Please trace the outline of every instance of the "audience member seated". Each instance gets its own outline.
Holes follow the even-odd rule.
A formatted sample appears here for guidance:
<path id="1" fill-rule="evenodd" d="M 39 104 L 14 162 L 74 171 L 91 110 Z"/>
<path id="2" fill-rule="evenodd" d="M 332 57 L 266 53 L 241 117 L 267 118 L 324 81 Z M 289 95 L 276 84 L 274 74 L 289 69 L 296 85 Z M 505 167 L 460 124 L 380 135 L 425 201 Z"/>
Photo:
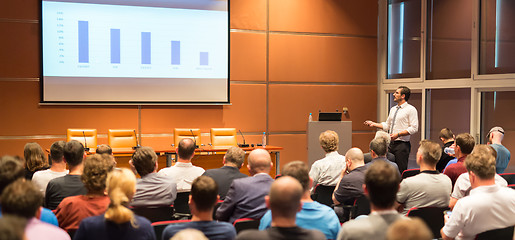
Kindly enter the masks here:
<path id="1" fill-rule="evenodd" d="M 7 215 L 0 218 L 0 239 L 5 240 L 25 240 L 26 238 L 24 233 L 27 222 L 27 220 L 23 218 L 15 216 L 9 215 Z"/>
<path id="2" fill-rule="evenodd" d="M 248 164 L 247 166 L 252 177 L 235 179 L 231 185 L 224 201 L 218 209 L 216 213 L 217 220 L 224 221 L 228 221 L 232 223 L 236 220 L 242 218 L 260 219 L 265 213 L 267 209 L 264 198 L 270 192 L 270 186 L 274 180 L 268 175 L 272 166 L 271 158 L 269 152 L 263 149 L 255 149 L 248 155 Z"/>
<path id="3" fill-rule="evenodd" d="M 244 162 L 245 156 L 245 152 L 241 148 L 235 147 L 230 147 L 223 158 L 223 162 L 224 166 L 220 168 L 216 169 L 210 169 L 205 171 L 203 175 L 208 176 L 214 179 L 218 186 L 218 192 L 220 199 L 224 200 L 231 184 L 232 184 L 233 180 L 241 178 L 248 177 L 248 176 L 240 172 L 240 168 L 241 168 Z"/>
<path id="4" fill-rule="evenodd" d="M 388 148 L 387 142 L 382 138 L 376 138 L 371 141 L 369 146 L 371 155 L 372 157 L 372 161 L 371 161 L 365 165 L 370 165 L 374 162 L 378 160 L 383 160 L 389 164 L 396 168 L 399 175 L 399 177 L 401 173 L 396 163 L 388 160 L 386 157 L 387 150 Z"/>
<path id="5" fill-rule="evenodd" d="M 283 176 L 275 181 L 271 186 L 270 195 L 265 197 L 266 204 L 271 210 L 272 220 L 271 227 L 263 231 L 253 230 L 247 230 L 240 233 L 236 239 L 243 240 L 263 240 L 282 239 L 311 240 L 326 239 L 324 234 L 317 230 L 310 230 L 302 228 L 296 225 L 296 213 L 302 210 L 302 196 L 306 194 L 300 183 L 295 179 L 289 176 Z"/>
<path id="6" fill-rule="evenodd" d="M 449 205 L 449 197 L 452 190 L 452 184 L 450 179 L 445 174 L 439 173 L 436 169 L 436 165 L 442 154 L 440 145 L 438 143 L 428 140 L 422 140 L 416 155 L 416 161 L 420 168 L 420 174 L 405 179 L 401 182 L 399 191 L 397 194 L 398 211 L 405 215 L 409 209 L 416 207 L 420 208 L 425 207 L 439 207 L 444 208 Z"/>
<path id="7" fill-rule="evenodd" d="M 32 178 L 32 182 L 37 186 L 44 195 L 49 181 L 55 178 L 64 176 L 69 173 L 66 167 L 66 163 L 64 160 L 64 151 L 65 141 L 57 141 L 52 144 L 50 148 L 50 156 L 52 163 L 50 169 L 42 170 L 35 172 Z"/>
<path id="8" fill-rule="evenodd" d="M 221 222 L 213 221 L 213 209 L 219 199 L 218 194 L 218 188 L 216 182 L 211 177 L 205 176 L 201 176 L 193 181 L 192 186 L 189 203 L 192 215 L 191 222 L 170 225 L 165 228 L 163 232 L 163 239 L 169 239 L 181 230 L 190 228 L 202 231 L 209 240 L 223 240 L 234 239 L 236 236 L 235 228 L 230 224 L 226 222 Z"/>
<path id="9" fill-rule="evenodd" d="M 74 236 L 74 240 L 108 240 L 113 239 L 136 240 L 155 240 L 155 234 L 150 222 L 146 219 L 136 215 L 127 207 L 132 199 L 136 188 L 136 176 L 128 169 L 115 169 L 108 174 L 106 183 L 108 195 L 111 202 L 105 214 L 86 218 L 82 220 L 78 229 Z"/>
<path id="10" fill-rule="evenodd" d="M 464 162 L 466 158 L 472 151 L 475 145 L 475 141 L 473 137 L 468 133 L 463 133 L 456 136 L 455 147 L 455 155 L 458 160 L 457 163 L 452 164 L 445 168 L 444 173 L 446 175 L 451 179 L 453 187 L 459 176 L 463 173 L 467 172 L 465 167 Z"/>
<path id="11" fill-rule="evenodd" d="M 502 145 L 502 141 L 504 137 L 504 129 L 500 127 L 496 126 L 498 127 L 493 127 L 489 132 L 487 136 L 489 145 L 490 146 L 495 150 L 497 155 L 496 158 L 496 171 L 498 174 L 503 173 L 507 167 L 511 157 L 510 151 L 504 146 Z"/>
<path id="12" fill-rule="evenodd" d="M 364 163 L 363 155 L 362 151 L 358 148 L 352 148 L 347 151 L 346 155 L 346 170 L 341 172 L 341 179 L 336 187 L 332 197 L 334 204 L 337 205 L 343 204 L 346 205 L 353 205 L 355 199 L 361 197 L 363 194 L 363 189 L 362 187 L 364 183 L 365 173 L 368 166 Z"/>
<path id="13" fill-rule="evenodd" d="M 294 178 L 300 182 L 303 188 L 304 192 L 301 199 L 302 205 L 302 210 L 296 214 L 296 225 L 302 228 L 309 229 L 315 229 L 324 233 L 327 239 L 336 239 L 340 226 L 339 220 L 333 209 L 325 205 L 319 203 L 312 200 L 310 194 L 310 188 L 313 182 L 309 175 L 309 169 L 307 165 L 300 161 L 293 161 L 284 166 L 281 172 L 283 176 L 289 176 Z M 259 229 L 263 230 L 271 227 L 272 219 L 272 214 L 270 210 L 261 218 Z"/>
<path id="14" fill-rule="evenodd" d="M 98 146 L 97 145 L 96 152 L 98 154 L 107 154 L 111 156 L 112 156 L 112 160 L 114 163 L 114 167 L 116 167 L 117 163 L 117 162 L 114 156 L 112 149 L 109 145 L 105 144 L 103 144 Z"/>
<path id="15" fill-rule="evenodd" d="M 131 203 L 131 206 L 136 207 L 146 207 L 169 206 L 173 203 L 176 198 L 177 192 L 177 185 L 171 177 L 157 174 L 158 165 L 157 156 L 151 147 L 141 147 L 136 149 L 130 161 L 129 162 L 131 166 L 141 177 L 141 179 L 137 179 L 136 192 Z"/>
<path id="16" fill-rule="evenodd" d="M 3 190 L 10 184 L 15 181 L 19 179 L 24 178 L 25 170 L 22 164 L 19 160 L 14 157 L 9 156 L 5 156 L 0 159 L 0 194 L 2 194 Z M 50 210 L 46 208 L 41 208 L 41 212 L 38 218 L 42 221 L 53 225 L 58 226 L 58 222 L 56 217 L 54 213 Z M 1 200 L 0 203 L 0 217 L 2 216 L 1 211 Z"/>
<path id="17" fill-rule="evenodd" d="M 394 208 L 395 200 L 400 181 L 400 176 L 397 169 L 393 166 L 385 161 L 374 161 L 368 168 L 365 175 L 365 183 L 363 187 L 364 193 L 369 197 L 371 212 L 368 216 L 349 221 L 343 224 L 337 239 L 361 239 L 366 240 L 385 239 L 388 227 L 396 221 L 403 218 Z"/>
<path id="18" fill-rule="evenodd" d="M 26 167 L 25 172 L 25 177 L 27 180 L 31 180 L 33 176 L 33 174 L 37 171 L 48 169 L 49 167 L 48 161 L 43 151 L 43 150 L 39 144 L 34 142 L 30 142 L 32 143 L 27 143 L 24 148 L 24 155 Z"/>
<path id="19" fill-rule="evenodd" d="M 436 166 L 436 170 L 442 173 L 449 162 L 451 160 L 455 158 L 444 152 L 444 149 L 447 148 L 451 147 L 454 143 L 454 135 L 452 131 L 448 128 L 444 128 L 440 131 L 439 136 L 439 138 L 442 142 L 443 144 L 441 157 Z"/>
<path id="20" fill-rule="evenodd" d="M 81 179 L 88 192 L 86 195 L 71 196 L 63 199 L 56 209 L 56 214 L 61 228 L 69 232 L 71 230 L 77 230 L 81 221 L 85 218 L 102 214 L 106 211 L 110 201 L 105 192 L 107 175 L 113 168 L 113 163 L 110 155 L 106 154 L 103 155 L 95 154 L 87 157 L 84 161 L 84 168 Z"/>
<path id="21" fill-rule="evenodd" d="M 25 181 L 20 178 L 5 188 L 1 196 L 2 210 L 2 214 L 7 215 L 15 215 L 27 219 L 27 225 L 25 229 L 25 236 L 27 240 L 69 240 L 70 236 L 63 230 L 56 226 L 44 222 L 38 219 L 36 216 L 40 215 L 43 198 L 42 193 L 29 181 Z"/>
<path id="22" fill-rule="evenodd" d="M 179 143 L 178 147 L 176 151 L 178 156 L 178 160 L 173 166 L 161 169 L 158 173 L 162 175 L 171 177 L 177 185 L 177 192 L 190 192 L 192 183 L 194 179 L 203 174 L 205 170 L 203 168 L 192 165 L 191 160 L 193 158 L 195 149 L 195 144 L 193 140 L 189 138 L 183 138 Z"/>
<path id="23" fill-rule="evenodd" d="M 328 186 L 336 186 L 341 172 L 345 169 L 345 157 L 339 154 L 337 150 L 338 150 L 339 139 L 337 133 L 328 129 L 327 131 L 321 133 L 319 137 L 319 141 L 322 148 L 326 154 L 324 158 L 316 161 L 312 164 L 311 169 L 309 175 L 313 180 L 313 186 L 319 185 Z"/>
<path id="24" fill-rule="evenodd" d="M 86 156 L 83 145 L 79 142 L 75 140 L 66 143 L 64 149 L 64 158 L 69 168 L 69 172 L 67 175 L 53 179 L 48 183 L 45 195 L 45 206 L 52 210 L 56 209 L 60 202 L 65 198 L 70 196 L 83 195 L 87 193 L 87 190 L 81 180 L 81 177 L 83 169 L 83 160 Z"/>
<path id="25" fill-rule="evenodd" d="M 495 164 L 495 159 L 491 153 L 483 148 L 479 148 L 467 157 L 465 161 L 465 165 L 468 172 L 472 189 L 469 196 L 464 197 L 458 200 L 454 208 L 450 217 L 444 215 L 445 224 L 441 231 L 442 238 L 446 240 L 455 238 L 462 239 L 474 239 L 477 234 L 490 230 L 502 228 L 515 225 L 515 190 L 504 187 L 500 187 L 495 184 L 495 175 L 496 171 Z"/>
<path id="26" fill-rule="evenodd" d="M 471 187 L 470 178 L 468 172 L 460 175 L 457 180 L 454 186 L 453 191 L 450 198 L 449 208 L 453 209 L 457 201 L 462 198 L 470 194 Z M 473 152 L 478 151 L 490 152 L 495 159 L 496 157 L 496 151 L 489 145 L 475 145 Z M 506 180 L 499 175 L 495 173 L 495 184 L 501 187 L 506 187 L 508 184 Z"/>
<path id="27" fill-rule="evenodd" d="M 383 138 L 386 142 L 388 147 L 390 144 L 391 138 L 389 134 L 386 132 L 381 130 L 377 130 L 374 138 Z M 372 157 L 370 152 L 364 154 L 364 160 L 365 164 L 371 162 L 373 158 Z M 392 162 L 395 162 L 395 155 L 387 151 L 386 156 L 387 159 Z"/>
<path id="28" fill-rule="evenodd" d="M 397 221 L 390 226 L 387 232 L 387 240 L 429 240 L 433 239 L 433 235 L 430 230 L 427 226 L 421 219 L 417 218 L 409 218 L 407 219 L 402 219 Z"/>

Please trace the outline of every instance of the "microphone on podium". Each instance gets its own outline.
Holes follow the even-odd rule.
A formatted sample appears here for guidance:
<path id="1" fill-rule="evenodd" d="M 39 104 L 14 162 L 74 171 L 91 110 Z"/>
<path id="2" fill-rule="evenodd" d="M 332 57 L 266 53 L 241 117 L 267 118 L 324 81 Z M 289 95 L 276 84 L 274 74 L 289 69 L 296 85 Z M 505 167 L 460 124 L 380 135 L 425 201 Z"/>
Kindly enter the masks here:
<path id="1" fill-rule="evenodd" d="M 244 136 L 241 131 L 240 129 L 239 132 L 243 139 L 243 144 L 238 144 L 239 147 L 249 147 L 249 144 L 246 144 L 246 142 Z"/>

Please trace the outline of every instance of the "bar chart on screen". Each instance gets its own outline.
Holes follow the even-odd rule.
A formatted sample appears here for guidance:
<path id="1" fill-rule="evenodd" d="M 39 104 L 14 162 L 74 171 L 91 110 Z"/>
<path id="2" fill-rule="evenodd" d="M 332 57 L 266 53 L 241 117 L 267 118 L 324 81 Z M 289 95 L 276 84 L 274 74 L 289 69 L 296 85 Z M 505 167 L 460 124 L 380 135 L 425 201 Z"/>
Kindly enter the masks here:
<path id="1" fill-rule="evenodd" d="M 43 72 L 44 76 L 111 77 L 142 77 L 157 78 L 164 77 L 182 78 L 186 77 L 201 78 L 223 78 L 228 76 L 228 29 L 222 22 L 227 21 L 227 12 L 221 11 L 202 11 L 191 9 L 160 8 L 118 5 L 104 5 L 100 7 L 96 4 L 53 2 L 44 2 L 42 7 L 46 9 L 42 19 L 45 23 L 43 29 L 43 61 L 45 61 Z M 70 4 L 81 4 L 80 9 Z"/>

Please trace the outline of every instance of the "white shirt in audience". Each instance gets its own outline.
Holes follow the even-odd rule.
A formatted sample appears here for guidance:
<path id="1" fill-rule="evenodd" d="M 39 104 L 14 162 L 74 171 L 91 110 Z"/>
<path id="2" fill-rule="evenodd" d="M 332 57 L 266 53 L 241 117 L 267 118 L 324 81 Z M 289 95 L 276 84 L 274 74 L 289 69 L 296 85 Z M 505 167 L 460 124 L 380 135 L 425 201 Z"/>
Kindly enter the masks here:
<path id="1" fill-rule="evenodd" d="M 460 199 L 470 194 L 471 186 L 469 175 L 469 173 L 468 172 L 460 175 L 457 180 L 454 186 L 453 193 L 452 191 L 451 197 L 455 198 L 456 199 Z M 508 185 L 506 180 L 499 175 L 497 173 L 495 176 L 495 184 L 501 187 L 505 187 Z"/>
<path id="2" fill-rule="evenodd" d="M 63 172 L 56 172 L 49 169 L 45 169 L 47 170 L 43 170 L 35 172 L 32 178 L 32 181 L 43 194 L 44 195 L 45 195 L 46 189 L 49 182 L 51 180 L 55 178 L 64 176 L 68 174 L 69 170 L 67 170 Z"/>
<path id="3" fill-rule="evenodd" d="M 191 192 L 191 185 L 194 179 L 203 174 L 205 171 L 202 167 L 193 166 L 191 162 L 189 163 L 177 162 L 173 166 L 161 169 L 158 173 L 165 176 L 169 176 L 173 181 L 177 183 L 177 192 Z"/>

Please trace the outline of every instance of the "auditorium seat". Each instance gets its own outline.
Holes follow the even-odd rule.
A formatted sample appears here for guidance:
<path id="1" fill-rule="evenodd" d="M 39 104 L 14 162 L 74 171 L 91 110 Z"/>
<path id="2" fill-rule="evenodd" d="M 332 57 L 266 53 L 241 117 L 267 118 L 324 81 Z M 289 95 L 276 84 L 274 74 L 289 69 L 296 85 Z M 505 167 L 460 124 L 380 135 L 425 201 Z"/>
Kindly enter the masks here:
<path id="1" fill-rule="evenodd" d="M 507 181 L 508 185 L 515 184 L 515 173 L 500 173 L 502 174 L 498 174 L 502 177 Z"/>
<path id="2" fill-rule="evenodd" d="M 401 177 L 401 179 L 403 179 L 414 176 L 420 173 L 420 169 L 418 168 L 416 169 L 408 169 L 403 171 Z"/>
<path id="3" fill-rule="evenodd" d="M 172 206 L 161 206 L 157 207 L 132 207 L 133 212 L 138 215 L 147 218 L 150 222 L 154 222 L 171 220 L 173 219 L 174 211 L 174 207 Z"/>
<path id="4" fill-rule="evenodd" d="M 332 207 L 333 205 L 332 195 L 334 191 L 335 187 L 336 186 L 326 186 L 318 184 L 315 187 L 314 192 L 311 196 L 312 200 L 316 201 L 327 206 Z"/>
<path id="5" fill-rule="evenodd" d="M 427 225 L 433 233 L 434 238 L 441 238 L 440 230 L 444 225 L 444 211 L 450 209 L 446 207 L 442 208 L 438 207 L 428 207 L 418 208 L 414 207 L 407 212 L 406 216 L 411 217 L 418 217 L 422 219 Z"/>
<path id="6" fill-rule="evenodd" d="M 479 234 L 476 236 L 476 240 L 494 240 L 492 239 L 499 240 L 509 240 L 514 239 L 514 226 L 510 226 L 506 228 L 489 230 Z"/>
<path id="7" fill-rule="evenodd" d="M 236 233 L 238 233 L 245 230 L 252 229 L 259 229 L 260 221 L 259 219 L 243 218 L 239 219 L 237 219 L 233 224 L 236 230 Z"/>
<path id="8" fill-rule="evenodd" d="M 72 140 L 74 140 L 78 141 L 82 143 L 84 147 L 86 147 L 90 148 L 90 152 L 94 152 L 97 146 L 97 129 L 80 129 L 70 128 L 68 129 L 67 130 L 67 135 L 66 142 L 68 142 Z"/>
<path id="9" fill-rule="evenodd" d="M 211 144 L 214 146 L 224 147 L 237 146 L 236 132 L 236 128 L 211 128 Z"/>
<path id="10" fill-rule="evenodd" d="M 201 134 L 200 129 L 196 128 L 174 128 L 174 143 L 177 148 L 179 143 L 182 139 L 187 138 L 189 138 L 195 141 L 197 146 L 201 146 Z"/>
<path id="11" fill-rule="evenodd" d="M 108 132 L 108 144 L 114 149 L 123 149 L 132 150 L 132 146 L 133 147 L 137 146 L 137 140 L 136 136 L 135 131 L 134 129 L 109 129 Z"/>
<path id="12" fill-rule="evenodd" d="M 187 222 L 189 222 L 192 220 L 173 220 L 169 221 L 163 221 L 155 222 L 151 224 L 154 230 L 156 236 L 156 240 L 161 240 L 162 238 L 162 234 L 164 230 L 168 225 L 179 224 Z"/>

